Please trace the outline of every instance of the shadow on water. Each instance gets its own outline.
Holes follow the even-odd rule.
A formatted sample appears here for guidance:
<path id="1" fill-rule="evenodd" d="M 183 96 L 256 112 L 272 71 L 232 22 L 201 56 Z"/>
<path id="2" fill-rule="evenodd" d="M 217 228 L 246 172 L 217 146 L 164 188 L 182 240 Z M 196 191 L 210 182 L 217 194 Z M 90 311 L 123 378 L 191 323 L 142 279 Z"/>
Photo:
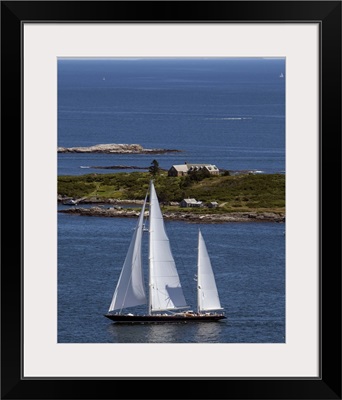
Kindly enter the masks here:
<path id="1" fill-rule="evenodd" d="M 174 323 L 144 323 L 135 324 L 113 323 L 108 326 L 108 333 L 111 338 L 113 343 L 220 343 L 224 342 L 225 332 L 229 326 L 227 321 L 212 322 L 214 323 L 202 322 L 194 322 L 188 323 L 184 322 Z"/>

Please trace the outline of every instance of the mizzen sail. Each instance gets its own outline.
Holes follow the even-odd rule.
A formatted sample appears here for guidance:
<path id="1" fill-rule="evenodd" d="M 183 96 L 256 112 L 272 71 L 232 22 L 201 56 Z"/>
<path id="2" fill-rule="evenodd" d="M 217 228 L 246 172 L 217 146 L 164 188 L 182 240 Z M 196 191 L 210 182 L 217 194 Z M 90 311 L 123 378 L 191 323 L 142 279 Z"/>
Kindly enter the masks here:
<path id="1" fill-rule="evenodd" d="M 198 290 L 198 312 L 201 312 L 213 310 L 222 310 L 215 280 L 210 259 L 208 253 L 206 245 L 200 230 L 199 229 L 198 244 L 198 274 L 197 278 Z"/>

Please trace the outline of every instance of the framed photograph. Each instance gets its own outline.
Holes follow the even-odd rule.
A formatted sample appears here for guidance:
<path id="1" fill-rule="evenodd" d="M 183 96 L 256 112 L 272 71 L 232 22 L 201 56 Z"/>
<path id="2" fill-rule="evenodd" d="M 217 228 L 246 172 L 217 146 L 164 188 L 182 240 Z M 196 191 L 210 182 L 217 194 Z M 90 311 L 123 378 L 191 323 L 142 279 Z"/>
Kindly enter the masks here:
<path id="1" fill-rule="evenodd" d="M 20 165 L 20 249 L 14 258 L 12 235 L 4 231 L 3 244 L 1 321 L 2 349 L 1 394 L 3 399 L 138 398 L 341 399 L 341 256 L 340 252 L 341 164 L 341 1 L 316 1 L 294 2 L 270 1 L 171 2 L 117 1 L 35 2 L 2 1 L 1 5 L 2 43 L 2 148 L 5 165 Z M 2 191 L 13 186 L 13 174 L 2 168 Z M 166 393 L 150 389 L 151 380 L 169 384 Z M 17 139 L 18 159 L 9 159 L 5 150 L 14 148 L 13 139 Z M 323 204 L 329 205 L 335 214 L 323 223 Z M 178 389 L 182 380 L 192 388 L 185 397 Z M 145 256 L 149 269 L 145 276 L 137 269 Z M 202 389 L 215 380 L 215 390 Z M 130 379 L 139 381 L 133 389 L 129 384 Z"/>

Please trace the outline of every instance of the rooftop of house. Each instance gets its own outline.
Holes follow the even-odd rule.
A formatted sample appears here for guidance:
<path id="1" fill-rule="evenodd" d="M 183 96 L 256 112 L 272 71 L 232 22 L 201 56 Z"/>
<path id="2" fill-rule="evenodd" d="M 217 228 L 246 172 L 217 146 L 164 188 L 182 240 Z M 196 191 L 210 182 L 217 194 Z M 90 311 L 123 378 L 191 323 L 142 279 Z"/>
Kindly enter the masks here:
<path id="1" fill-rule="evenodd" d="M 187 164 L 183 164 L 179 165 L 173 165 L 172 167 L 176 169 L 177 171 L 182 172 L 187 172 L 189 168 L 188 168 Z"/>
<path id="2" fill-rule="evenodd" d="M 188 204 L 200 204 L 203 202 L 199 201 L 195 200 L 197 199 L 191 198 L 186 198 L 188 199 L 183 199 L 183 202 L 186 202 Z"/>
<path id="3" fill-rule="evenodd" d="M 208 169 L 209 171 L 214 170 L 218 170 L 218 169 L 215 165 L 211 164 L 194 164 L 184 163 L 186 164 L 176 165 L 171 166 L 177 170 L 177 171 L 182 172 L 186 172 L 190 170 L 194 170 L 204 168 L 204 167 Z"/>

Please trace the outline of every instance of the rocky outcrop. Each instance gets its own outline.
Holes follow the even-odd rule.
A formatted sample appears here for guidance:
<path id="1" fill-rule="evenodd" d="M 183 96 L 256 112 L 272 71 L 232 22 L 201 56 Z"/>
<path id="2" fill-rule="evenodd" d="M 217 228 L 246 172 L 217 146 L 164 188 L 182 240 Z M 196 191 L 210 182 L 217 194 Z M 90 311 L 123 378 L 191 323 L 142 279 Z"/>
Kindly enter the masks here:
<path id="1" fill-rule="evenodd" d="M 172 149 L 147 149 L 143 148 L 140 144 L 97 144 L 97 145 L 86 147 L 58 147 L 57 149 L 58 153 L 95 153 L 118 154 L 161 154 L 171 152 L 180 152 L 180 150 Z"/>
<path id="2" fill-rule="evenodd" d="M 174 212 L 165 212 L 163 215 L 166 220 L 175 220 L 186 221 L 196 223 L 216 223 L 239 222 L 270 222 L 285 223 L 285 214 L 279 213 L 269 213 L 271 212 L 258 213 L 238 212 L 222 214 L 207 214 L 185 213 L 180 211 Z M 123 209 L 120 207 L 110 207 L 108 208 L 95 206 L 90 208 L 75 207 L 58 211 L 62 213 L 67 213 L 85 216 L 108 217 L 138 217 L 141 211 Z M 146 215 L 148 215 L 148 211 L 146 211 Z"/>

